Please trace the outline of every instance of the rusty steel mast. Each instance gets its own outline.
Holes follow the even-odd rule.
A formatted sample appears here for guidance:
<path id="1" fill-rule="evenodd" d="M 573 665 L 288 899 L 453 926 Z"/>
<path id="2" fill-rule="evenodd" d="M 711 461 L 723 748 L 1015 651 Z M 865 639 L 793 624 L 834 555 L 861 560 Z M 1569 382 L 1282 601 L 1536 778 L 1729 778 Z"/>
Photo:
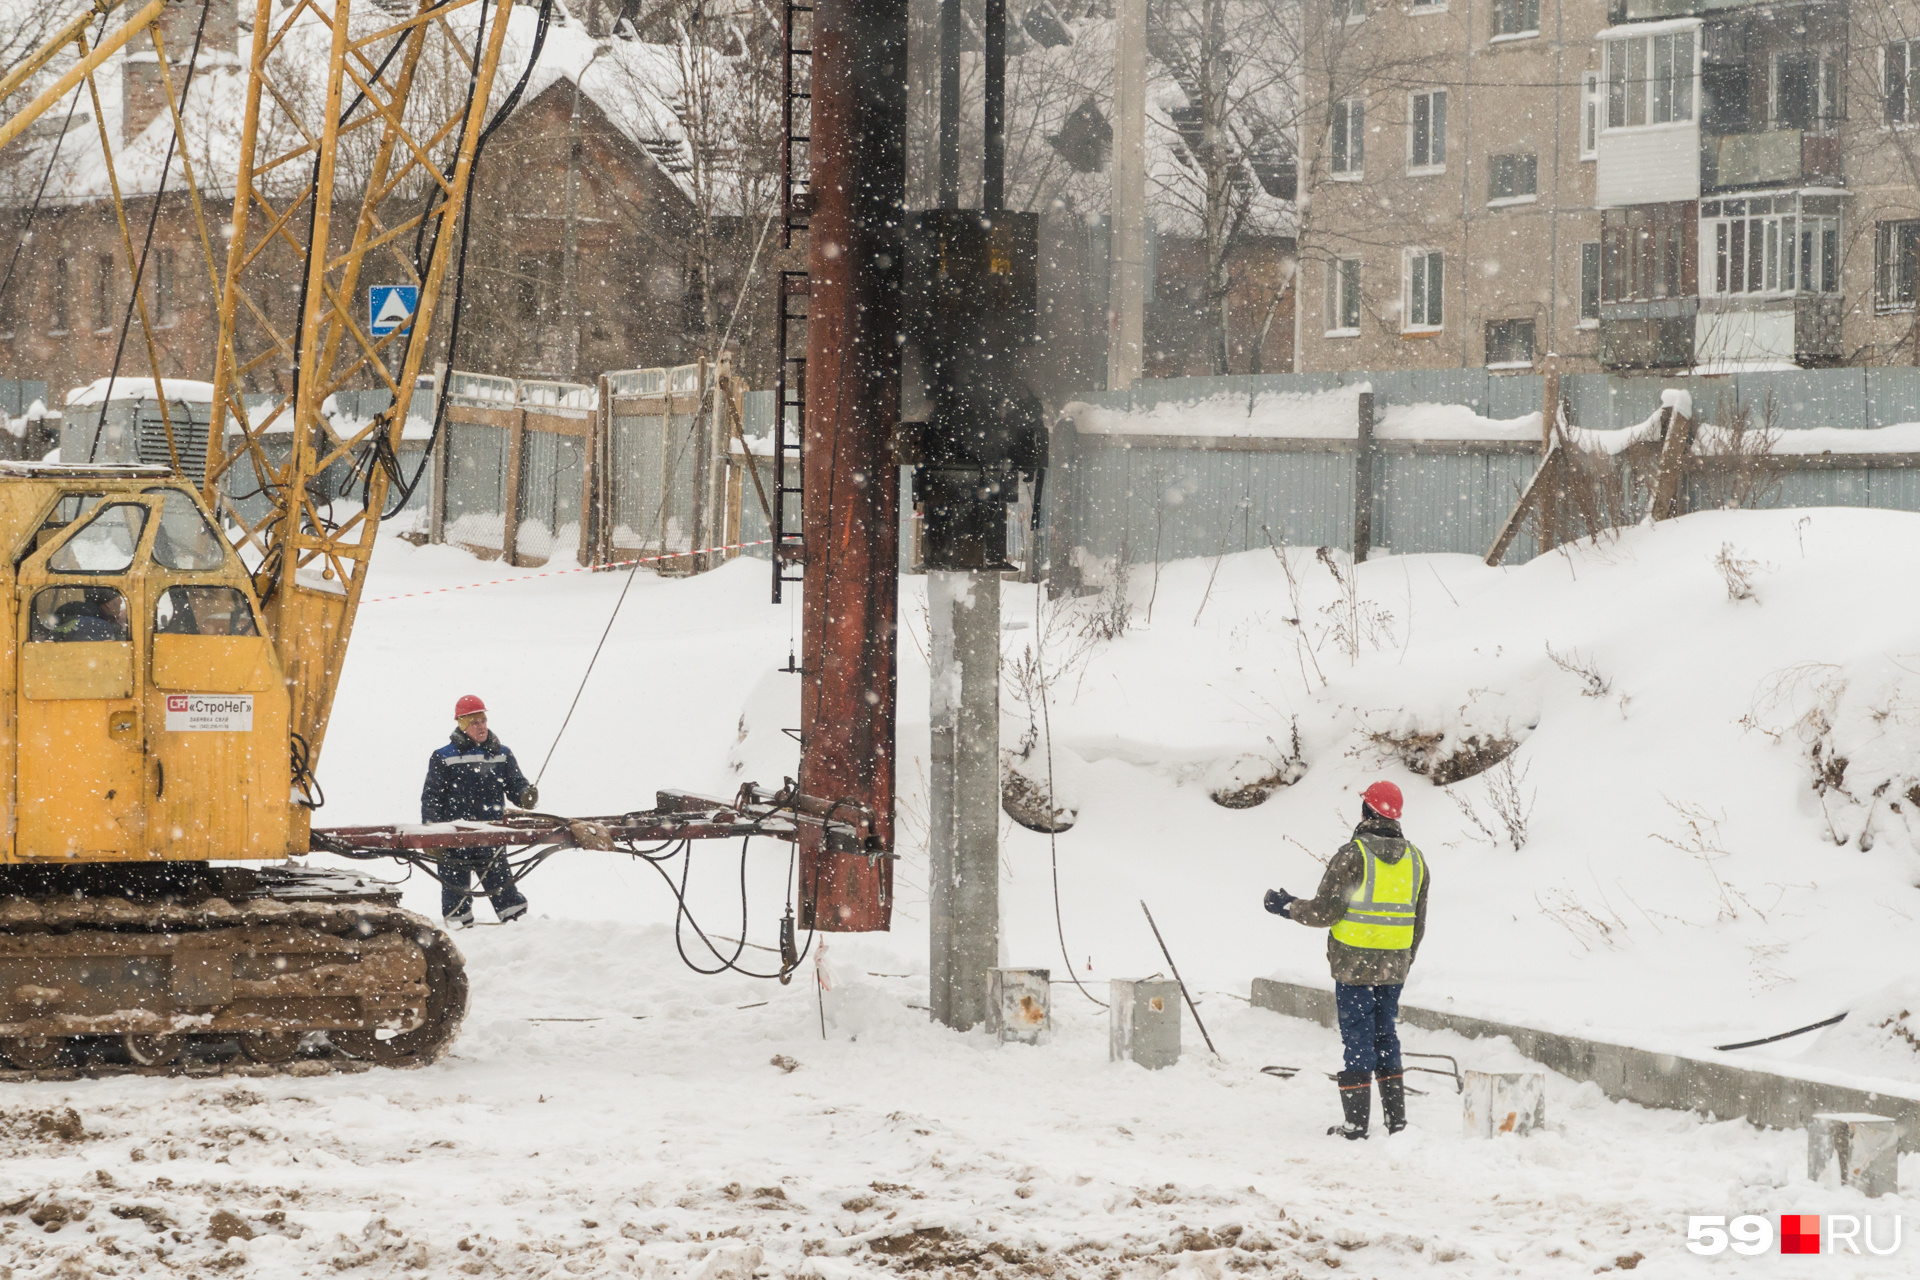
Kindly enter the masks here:
<path id="1" fill-rule="evenodd" d="M 901 361 L 898 340 L 904 226 L 907 0 L 819 0 L 813 15 L 807 344 L 802 465 L 804 572 L 801 793 L 868 808 L 876 819 L 867 847 L 837 847 L 819 831 L 802 832 L 802 925 L 832 931 L 885 931 L 892 920 L 899 487 L 896 447 Z"/>

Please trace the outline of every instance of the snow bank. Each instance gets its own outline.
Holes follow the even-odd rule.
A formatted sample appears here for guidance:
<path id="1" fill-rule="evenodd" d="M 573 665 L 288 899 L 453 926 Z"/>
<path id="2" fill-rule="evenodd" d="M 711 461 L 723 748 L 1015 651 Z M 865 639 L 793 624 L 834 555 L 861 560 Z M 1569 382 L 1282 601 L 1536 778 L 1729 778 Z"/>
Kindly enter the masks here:
<path id="1" fill-rule="evenodd" d="M 1435 868 L 1435 922 L 1406 998 L 1445 1008 L 1448 1000 L 1605 1039 L 1701 1047 L 1748 1039 L 1821 1019 L 1887 982 L 1886 957 L 1911 954 L 1920 920 L 1920 746 L 1920 607 L 1886 585 L 1920 575 L 1920 516 L 1864 509 L 1699 513 L 1504 569 L 1445 554 L 1335 563 L 1353 594 L 1310 551 L 1262 552 L 1133 571 L 1130 627 L 1117 640 L 1094 639 L 1102 600 L 1044 602 L 1029 585 L 1004 588 L 1008 671 L 1037 644 L 1047 676 L 1046 717 L 1008 676 L 1003 743 L 1038 734 L 1019 773 L 1042 777 L 1048 722 L 1057 798 L 1077 819 L 1054 839 L 1007 824 L 1003 900 L 1008 961 L 1057 964 L 1051 869 L 1057 853 L 1065 940 L 1077 971 L 1100 978 L 1151 973 L 1165 964 L 1132 919 L 1149 896 L 1190 981 L 1243 993 L 1252 974 L 1324 981 L 1321 938 L 1260 911 L 1266 887 L 1308 892 L 1354 820 L 1359 790 L 1382 775 L 1408 790 L 1409 828 Z M 542 786 L 545 806 L 569 813 L 620 812 L 671 786 L 730 795 L 743 779 L 774 783 L 797 770 L 798 681 L 783 672 L 798 614 L 765 606 L 762 562 L 675 582 L 641 570 Z M 495 725 L 525 759 L 545 757 L 622 585 L 617 575 L 581 574 L 366 607 L 322 764 L 334 823 L 415 817 L 419 777 L 454 698 L 470 690 L 502 703 Z M 928 744 L 924 578 L 904 578 L 899 692 L 900 887 L 892 945 L 906 959 L 924 954 Z M 527 886 L 538 908 L 580 918 L 669 921 L 670 901 L 606 855 L 567 854 Z M 384 544 L 369 596 L 521 575 L 451 548 Z M 1244 785 L 1253 758 L 1303 767 L 1255 808 L 1225 809 L 1210 794 Z M 771 851 L 756 901 L 784 894 L 785 857 Z M 1805 1037 L 1749 1053 L 1779 1061 L 1806 1052 Z M 713 910 L 730 909 L 715 871 Z"/>

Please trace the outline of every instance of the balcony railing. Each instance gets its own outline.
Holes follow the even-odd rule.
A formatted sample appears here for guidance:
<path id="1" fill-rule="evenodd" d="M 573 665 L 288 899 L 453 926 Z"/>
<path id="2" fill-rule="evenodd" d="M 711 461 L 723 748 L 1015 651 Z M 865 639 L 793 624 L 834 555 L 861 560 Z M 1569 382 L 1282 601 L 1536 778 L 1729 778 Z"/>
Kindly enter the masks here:
<path id="1" fill-rule="evenodd" d="M 1695 16 L 1706 16 L 1726 11 L 1771 6 L 1775 0 L 1608 0 L 1609 21 L 1614 25 L 1631 22 Z M 1811 0 L 1811 3 L 1838 3 L 1842 0 Z"/>
<path id="2" fill-rule="evenodd" d="M 1839 137 L 1793 129 L 1778 129 L 1702 138 L 1702 187 L 1706 192 L 1748 188 L 1838 183 L 1842 180 Z"/>

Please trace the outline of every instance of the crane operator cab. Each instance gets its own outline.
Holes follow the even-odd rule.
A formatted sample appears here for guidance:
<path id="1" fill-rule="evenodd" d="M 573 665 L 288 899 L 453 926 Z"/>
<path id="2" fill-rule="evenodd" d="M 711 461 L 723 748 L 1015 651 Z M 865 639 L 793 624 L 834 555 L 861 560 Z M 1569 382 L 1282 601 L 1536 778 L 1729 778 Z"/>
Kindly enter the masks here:
<path id="1" fill-rule="evenodd" d="M 0 862 L 41 864 L 282 858 L 289 850 L 289 695 L 245 567 L 189 484 L 161 467 L 93 467 L 16 464 L 0 468 L 0 535 L 10 547 L 14 617 L 0 679 L 11 683 L 13 733 L 0 735 L 15 781 Z"/>

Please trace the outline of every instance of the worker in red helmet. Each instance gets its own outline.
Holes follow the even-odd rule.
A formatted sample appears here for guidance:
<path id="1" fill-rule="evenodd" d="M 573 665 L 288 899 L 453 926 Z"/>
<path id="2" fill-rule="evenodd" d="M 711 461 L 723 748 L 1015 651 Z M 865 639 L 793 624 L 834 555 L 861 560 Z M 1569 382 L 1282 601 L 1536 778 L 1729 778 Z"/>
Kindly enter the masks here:
<path id="1" fill-rule="evenodd" d="M 537 788 L 525 778 L 513 754 L 488 727 L 486 707 L 476 694 L 459 697 L 454 710 L 456 725 L 447 743 L 432 753 L 422 795 L 422 822 L 491 821 L 503 816 L 507 799 L 522 809 L 532 808 L 538 801 Z M 476 872 L 501 924 L 517 919 L 529 909 L 527 901 L 517 888 L 501 847 L 449 850 L 439 860 L 443 914 L 449 924 L 461 928 L 473 924 L 471 877 Z"/>
<path id="2" fill-rule="evenodd" d="M 1351 1140 L 1367 1137 L 1373 1084 L 1379 1084 L 1382 1116 L 1391 1134 L 1407 1126 L 1401 1050 L 1396 1025 L 1400 992 L 1424 935 L 1430 877 L 1423 855 L 1404 836 L 1400 824 L 1405 800 L 1393 782 L 1376 781 L 1363 792 L 1361 818 L 1351 837 L 1331 858 L 1316 894 L 1310 900 L 1272 889 L 1265 896 L 1265 909 L 1308 926 L 1331 929 L 1326 949 L 1335 985 L 1337 1017 L 1344 1047 L 1344 1068 L 1338 1081 L 1345 1120 L 1328 1131 Z"/>

